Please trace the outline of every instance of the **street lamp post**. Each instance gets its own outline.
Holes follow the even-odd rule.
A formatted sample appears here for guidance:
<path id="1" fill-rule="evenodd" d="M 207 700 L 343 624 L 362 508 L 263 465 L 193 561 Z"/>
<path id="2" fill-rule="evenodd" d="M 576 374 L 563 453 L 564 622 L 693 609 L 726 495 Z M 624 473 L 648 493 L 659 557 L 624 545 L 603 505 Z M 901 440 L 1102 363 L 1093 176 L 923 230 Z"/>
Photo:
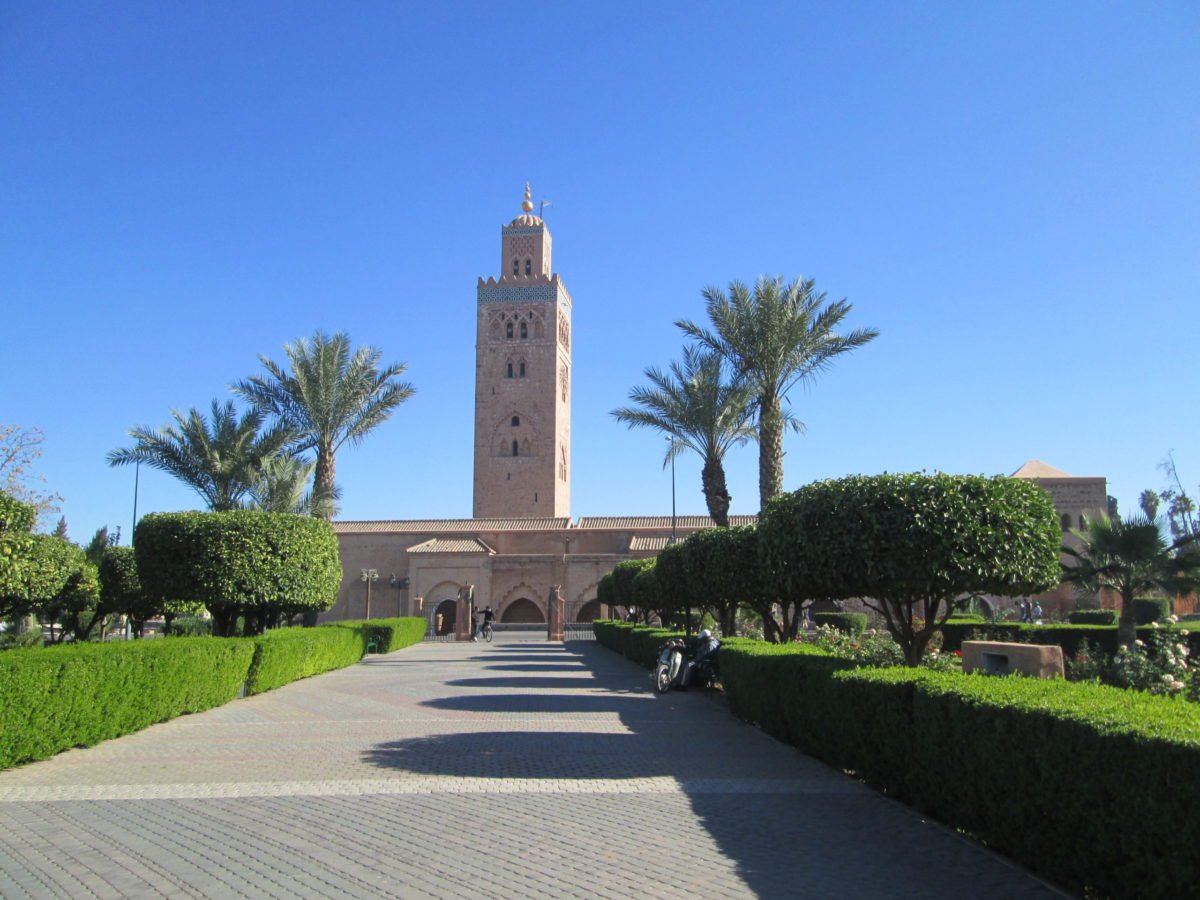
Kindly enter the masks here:
<path id="1" fill-rule="evenodd" d="M 675 440 L 673 436 L 668 436 L 667 439 L 671 445 L 670 449 L 672 496 L 671 539 L 669 543 L 673 544 L 677 541 L 676 530 L 676 487 L 674 454 Z"/>
<path id="2" fill-rule="evenodd" d="M 367 584 L 365 618 L 370 619 L 371 587 L 372 583 L 378 580 L 379 576 L 377 570 L 373 568 L 363 568 L 359 579 Z"/>

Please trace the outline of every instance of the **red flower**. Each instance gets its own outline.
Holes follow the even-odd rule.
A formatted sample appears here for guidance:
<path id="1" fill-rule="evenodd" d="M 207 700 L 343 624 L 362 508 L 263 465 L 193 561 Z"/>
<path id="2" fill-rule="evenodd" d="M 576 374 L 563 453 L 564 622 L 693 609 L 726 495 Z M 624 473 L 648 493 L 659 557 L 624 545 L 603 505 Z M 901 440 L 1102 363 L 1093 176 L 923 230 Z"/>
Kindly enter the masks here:
<path id="1" fill-rule="evenodd" d="M 963 655 L 961 650 L 957 650 L 953 652 L 956 656 L 961 657 Z"/>

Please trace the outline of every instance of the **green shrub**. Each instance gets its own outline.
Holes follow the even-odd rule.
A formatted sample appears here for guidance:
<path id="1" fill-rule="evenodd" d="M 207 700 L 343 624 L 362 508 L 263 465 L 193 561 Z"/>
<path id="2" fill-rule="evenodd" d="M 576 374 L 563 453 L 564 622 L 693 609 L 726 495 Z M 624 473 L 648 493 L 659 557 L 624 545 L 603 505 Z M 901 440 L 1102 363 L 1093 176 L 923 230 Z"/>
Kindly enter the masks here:
<path id="1" fill-rule="evenodd" d="M 825 625 L 834 627 L 840 631 L 856 636 L 864 632 L 868 623 L 868 616 L 864 613 L 836 612 L 818 612 L 813 615 L 813 620 L 818 627 Z"/>
<path id="2" fill-rule="evenodd" d="M 1172 601 L 1165 597 L 1141 597 L 1133 599 L 1133 608 L 1136 625 L 1148 625 L 1154 622 L 1164 622 L 1171 613 L 1172 607 Z"/>
<path id="3" fill-rule="evenodd" d="M 72 645 L 41 649 L 13 650 L 0 656 L 0 768 L 49 757 L 67 748 L 89 746 L 189 712 L 195 712 L 218 706 L 235 698 L 244 683 L 255 648 L 249 640 L 180 639 L 169 641 L 146 641 Z"/>
<path id="4" fill-rule="evenodd" d="M 211 621 L 199 616 L 175 616 L 164 631 L 164 636 L 177 637 L 190 637 L 207 636 L 211 634 Z"/>
<path id="5" fill-rule="evenodd" d="M 329 523 L 312 517 L 252 510 L 147 514 L 137 525 L 135 545 L 137 568 L 143 589 L 158 602 L 202 600 L 214 617 L 213 633 L 228 636 L 238 618 L 243 616 L 251 631 L 258 631 L 277 616 L 289 617 L 308 610 L 326 610 L 333 604 L 342 579 L 337 540 Z"/>
<path id="6" fill-rule="evenodd" d="M 685 638 L 684 633 L 667 629 L 650 627 L 615 621 L 595 621 L 593 626 L 597 641 L 603 645 L 621 654 L 644 668 L 652 668 L 655 664 L 661 644 L 668 638 Z"/>
<path id="7" fill-rule="evenodd" d="M 1194 811 L 1200 803 L 1200 705 L 1095 685 L 1020 678 L 994 678 L 908 669 L 855 669 L 801 645 L 778 646 L 740 640 L 722 649 L 722 681 L 735 713 L 838 768 L 852 771 L 859 777 L 953 826 L 971 833 L 1043 875 L 1089 896 L 1191 896 L 1200 874 Z"/>
<path id="8" fill-rule="evenodd" d="M 350 665 L 359 661 L 365 653 L 365 630 L 362 621 L 337 623 L 337 627 L 295 628 L 275 629 L 253 639 L 255 650 L 246 683 L 246 695 L 262 693 L 300 679 Z"/>
<path id="9" fill-rule="evenodd" d="M 1118 615 L 1117 610 L 1105 609 L 1078 609 L 1068 613 L 1068 621 L 1073 624 L 1095 625 L 1116 626 Z"/>
<path id="10" fill-rule="evenodd" d="M 325 627 L 345 627 L 363 630 L 367 644 L 374 642 L 376 653 L 389 653 L 410 646 L 423 640 L 427 626 L 426 619 L 419 617 L 402 617 L 386 619 L 376 619 L 360 621 L 329 623 Z"/>

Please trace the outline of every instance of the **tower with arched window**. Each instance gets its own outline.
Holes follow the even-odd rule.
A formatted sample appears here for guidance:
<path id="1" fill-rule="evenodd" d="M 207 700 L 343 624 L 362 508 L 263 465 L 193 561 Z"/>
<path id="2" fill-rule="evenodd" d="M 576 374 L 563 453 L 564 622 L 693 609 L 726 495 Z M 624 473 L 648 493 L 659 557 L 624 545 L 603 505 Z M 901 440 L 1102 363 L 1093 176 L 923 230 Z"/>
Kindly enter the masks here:
<path id="1" fill-rule="evenodd" d="M 528 183 L 521 214 L 502 228 L 500 277 L 479 278 L 477 289 L 477 325 L 473 517 L 478 518 L 544 518 L 569 516 L 570 438 L 570 325 L 572 302 L 565 285 L 551 267 L 551 235 L 543 220 L 535 215 Z"/>

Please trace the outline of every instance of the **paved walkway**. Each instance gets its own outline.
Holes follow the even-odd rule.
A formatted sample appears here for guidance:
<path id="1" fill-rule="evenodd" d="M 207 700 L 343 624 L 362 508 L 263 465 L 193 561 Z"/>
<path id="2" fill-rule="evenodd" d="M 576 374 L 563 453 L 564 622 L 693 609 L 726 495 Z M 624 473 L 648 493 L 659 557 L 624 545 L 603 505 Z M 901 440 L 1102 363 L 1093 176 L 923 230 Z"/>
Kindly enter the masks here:
<path id="1" fill-rule="evenodd" d="M 1002 898 L 1059 896 L 1027 873 L 737 721 L 714 699 L 695 692 L 656 697 L 644 672 L 595 643 L 500 640 L 491 645 L 428 643 L 89 748 L 0 774 L 0 897 L 488 897 L 675 897 Z"/>

